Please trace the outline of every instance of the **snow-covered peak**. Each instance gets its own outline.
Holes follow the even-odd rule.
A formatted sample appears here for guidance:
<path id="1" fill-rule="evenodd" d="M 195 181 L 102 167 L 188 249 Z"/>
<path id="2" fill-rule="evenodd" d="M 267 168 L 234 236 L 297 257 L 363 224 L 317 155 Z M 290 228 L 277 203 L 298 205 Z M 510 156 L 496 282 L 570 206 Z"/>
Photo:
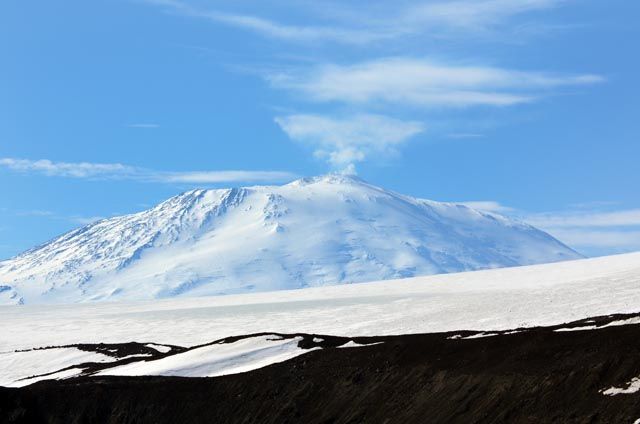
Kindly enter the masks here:
<path id="1" fill-rule="evenodd" d="M 312 177 L 305 177 L 294 181 L 288 184 L 292 186 L 300 186 L 316 184 L 350 185 L 369 185 L 365 181 L 353 174 L 335 173 L 330 173 L 328 174 Z"/>
<path id="2" fill-rule="evenodd" d="M 547 234 L 528 225 L 499 215 L 475 210 L 462 205 L 412 198 L 371 185 L 354 176 L 330 174 L 324 176 L 302 179 L 286 185 L 212 190 L 192 190 L 173 197 L 146 211 L 99 221 L 68 233 L 0 264 L 0 303 L 68 302 L 206 295 L 294 288 L 359 282 L 574 259 L 581 256 Z"/>

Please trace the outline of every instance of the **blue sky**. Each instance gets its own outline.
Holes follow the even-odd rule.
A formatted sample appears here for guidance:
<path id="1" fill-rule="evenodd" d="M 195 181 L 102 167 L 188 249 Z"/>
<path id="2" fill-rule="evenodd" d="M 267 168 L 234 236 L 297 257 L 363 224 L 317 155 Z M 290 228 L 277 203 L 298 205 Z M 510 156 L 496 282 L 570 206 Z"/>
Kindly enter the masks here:
<path id="1" fill-rule="evenodd" d="M 637 53 L 639 3 L 622 0 L 472 0 L 331 1 L 113 0 L 49 2 L 22 0 L 0 3 L 0 258 L 6 258 L 96 218 L 139 211 L 187 189 L 285 182 L 293 178 L 332 171 L 353 172 L 373 183 L 403 193 L 434 200 L 471 202 L 477 207 L 517 216 L 547 230 L 587 256 L 640 250 L 640 120 L 640 59 Z"/>

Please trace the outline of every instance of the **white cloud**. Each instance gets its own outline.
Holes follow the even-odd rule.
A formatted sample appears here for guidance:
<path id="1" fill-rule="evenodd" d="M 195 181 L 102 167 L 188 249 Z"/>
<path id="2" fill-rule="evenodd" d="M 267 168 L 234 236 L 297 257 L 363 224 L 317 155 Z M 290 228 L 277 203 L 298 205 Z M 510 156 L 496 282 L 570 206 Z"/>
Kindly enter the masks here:
<path id="1" fill-rule="evenodd" d="M 103 216 L 94 216 L 88 217 L 76 215 L 69 216 L 60 214 L 52 211 L 46 210 L 40 210 L 36 209 L 34 210 L 19 210 L 13 211 L 13 215 L 20 217 L 27 217 L 48 218 L 54 220 L 61 220 L 84 225 L 92 223 L 107 218 Z"/>
<path id="2" fill-rule="evenodd" d="M 601 211 L 584 209 L 588 207 L 594 208 L 616 204 L 611 202 L 592 202 L 575 205 L 580 208 L 567 211 L 536 213 L 531 213 L 503 205 L 498 202 L 489 200 L 490 201 L 474 201 L 461 203 L 476 209 L 516 216 L 529 224 L 547 232 L 561 241 L 583 253 L 598 255 L 640 250 L 640 209 L 634 209 L 611 211 Z"/>
<path id="3" fill-rule="evenodd" d="M 58 162 L 54 162 L 47 159 L 35 160 L 8 158 L 0 158 L 0 166 L 19 172 L 30 173 L 37 173 L 52 176 L 70 177 L 79 178 L 107 178 L 118 177 L 116 178 L 130 177 L 136 174 L 137 170 L 132 167 L 117 163 L 96 163 L 82 162 L 76 163 Z"/>
<path id="4" fill-rule="evenodd" d="M 17 172 L 28 174 L 87 179 L 100 179 L 133 180 L 144 182 L 173 183 L 191 183 L 195 184 L 244 182 L 285 181 L 295 178 L 294 174 L 282 171 L 262 171 L 242 170 L 220 171 L 194 171 L 176 172 L 158 171 L 115 163 L 97 163 L 81 162 L 77 163 L 55 162 L 46 159 L 40 160 L 35 160 L 8 158 L 0 158 L 0 167 L 4 167 Z"/>
<path id="5" fill-rule="evenodd" d="M 267 37 L 296 42 L 314 42 L 325 41 L 349 44 L 364 44 L 384 40 L 425 33 L 438 34 L 456 32 L 475 33 L 507 22 L 515 16 L 551 8 L 566 2 L 565 0 L 485 0 L 427 1 L 409 2 L 405 7 L 395 3 L 391 6 L 382 2 L 365 9 L 350 7 L 343 3 L 323 4 L 324 10 L 331 8 L 334 12 L 329 14 L 323 13 L 324 17 L 335 17 L 341 23 L 321 26 L 309 24 L 305 25 L 286 24 L 258 16 L 223 12 L 219 10 L 196 7 L 186 1 L 176 0 L 143 0 L 147 3 L 167 8 L 183 15 L 202 19 L 251 31 Z M 315 9 L 307 7 L 311 18 L 315 18 L 312 14 Z M 299 6 L 292 1 L 289 7 Z"/>
<path id="6" fill-rule="evenodd" d="M 26 216 L 41 217 L 52 216 L 55 214 L 51 211 L 45 210 L 28 210 L 24 211 L 17 211 L 15 214 L 18 216 Z"/>
<path id="7" fill-rule="evenodd" d="M 184 15 L 208 20 L 214 22 L 252 31 L 267 37 L 296 42 L 310 42 L 327 41 L 351 44 L 364 44 L 383 39 L 396 37 L 397 30 L 389 31 L 379 28 L 363 28 L 353 29 L 334 26 L 296 25 L 284 24 L 258 16 L 227 13 L 216 10 L 196 8 L 185 2 L 174 0 L 146 0 L 147 3 L 168 7 L 177 12 Z"/>
<path id="8" fill-rule="evenodd" d="M 392 34 L 383 32 L 360 30 L 352 30 L 333 27 L 321 26 L 299 26 L 282 24 L 269 20 L 253 16 L 226 14 L 215 12 L 201 13 L 201 15 L 215 21 L 251 30 L 270 37 L 299 42 L 314 41 L 332 41 L 353 44 L 363 44 L 382 39 L 392 37 Z"/>
<path id="9" fill-rule="evenodd" d="M 467 201 L 465 202 L 459 202 L 462 204 L 471 208 L 479 210 L 491 212 L 502 213 L 506 214 L 515 211 L 515 209 L 501 204 L 501 203 L 494 201 Z"/>
<path id="10" fill-rule="evenodd" d="M 284 72 L 267 75 L 267 79 L 274 87 L 291 90 L 318 102 L 340 102 L 356 104 L 379 102 L 404 105 L 461 107 L 486 105 L 491 106 L 506 106 L 535 101 L 545 90 L 566 86 L 586 85 L 602 82 L 603 78 L 596 75 L 554 75 L 536 72 L 525 72 L 494 67 L 447 64 L 424 59 L 393 57 L 351 65 L 326 65 L 314 68 L 310 71 Z"/>
<path id="11" fill-rule="evenodd" d="M 69 218 L 68 219 L 68 220 L 74 223 L 85 225 L 91 224 L 101 220 L 106 219 L 106 217 L 102 216 L 93 216 L 89 217 L 77 216 L 73 216 Z"/>
<path id="12" fill-rule="evenodd" d="M 607 212 L 580 212 L 553 214 L 546 213 L 532 215 L 528 217 L 528 221 L 535 225 L 543 227 L 565 228 L 570 227 L 602 227 L 625 226 L 640 226 L 640 209 L 627 210 Z"/>
<path id="13" fill-rule="evenodd" d="M 338 118 L 316 115 L 305 115 L 301 114 L 275 118 L 276 122 L 291 139 L 313 146 L 315 149 L 314 153 L 317 157 L 325 159 L 334 167 L 343 168 L 347 167 L 352 170 L 355 163 L 363 161 L 371 154 L 392 151 L 396 147 L 424 130 L 423 124 L 413 121 L 403 121 L 379 115 L 359 115 L 343 118 Z"/>
<path id="14" fill-rule="evenodd" d="M 606 212 L 582 210 L 555 213 L 530 214 L 524 218 L 529 223 L 546 231 L 569 245 L 574 246 L 579 250 L 599 254 L 640 250 L 640 209 L 631 209 L 629 210 L 607 211 Z"/>
<path id="15" fill-rule="evenodd" d="M 558 75 L 542 72 L 531 72 L 488 66 L 406 57 L 391 57 L 351 64 L 327 64 L 263 73 L 272 87 L 290 91 L 304 99 L 322 103 L 347 104 L 363 114 L 370 110 L 383 111 L 390 107 L 471 107 L 484 106 L 503 107 L 533 102 L 563 87 L 595 84 L 605 80 L 600 76 L 588 74 Z M 298 8 L 295 13 L 283 13 L 294 23 L 284 23 L 262 16 L 227 11 L 238 10 L 222 4 L 213 9 L 189 0 L 143 0 L 178 14 L 252 31 L 267 37 L 290 41 L 317 43 L 323 41 L 360 44 L 418 34 L 466 30 L 484 30 L 519 15 L 551 8 L 561 4 L 567 0 L 501 0 L 407 1 L 391 4 L 376 0 L 364 8 L 337 2 L 328 5 L 300 4 L 286 0 L 273 8 Z M 323 158 L 334 166 L 345 166 L 363 161 L 375 151 L 382 151 L 395 143 L 383 140 L 379 143 L 371 140 L 381 134 L 363 135 L 365 131 L 372 133 L 374 129 L 364 128 L 361 118 L 335 119 L 311 114 L 299 114 L 275 119 L 292 139 L 314 145 L 316 156 Z M 483 135 L 454 132 L 446 137 L 453 139 L 476 138 Z M 423 129 L 411 121 L 410 134 L 400 137 L 405 140 Z M 396 121 L 393 125 L 395 131 L 407 128 Z M 336 141 L 328 132 L 329 126 L 340 140 Z M 363 148 L 357 140 L 368 139 Z"/>
<path id="16" fill-rule="evenodd" d="M 296 177 L 292 173 L 279 171 L 251 171 L 234 170 L 230 171 L 214 171 L 192 172 L 164 173 L 160 174 L 160 181 L 172 183 L 199 183 L 203 184 L 231 182 L 254 181 L 286 181 Z"/>
<path id="17" fill-rule="evenodd" d="M 404 21 L 417 23 L 437 25 L 459 29 L 482 29 L 499 24 L 514 16 L 555 7 L 565 2 L 561 0 L 460 0 L 458 1 L 436 2 L 421 3 L 410 8 L 404 16 Z"/>
<path id="18" fill-rule="evenodd" d="M 640 230 L 635 231 L 613 230 L 596 230 L 581 228 L 552 228 L 547 230 L 554 236 L 568 245 L 574 246 L 579 250 L 582 248 L 592 249 L 605 248 L 614 249 L 619 252 L 625 251 L 640 250 Z"/>

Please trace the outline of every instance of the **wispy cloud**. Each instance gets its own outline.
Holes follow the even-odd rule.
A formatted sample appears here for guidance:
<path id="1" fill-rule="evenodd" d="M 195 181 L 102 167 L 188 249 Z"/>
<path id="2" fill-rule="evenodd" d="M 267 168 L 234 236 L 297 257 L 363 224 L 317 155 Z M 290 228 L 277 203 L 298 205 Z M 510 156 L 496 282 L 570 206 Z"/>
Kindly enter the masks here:
<path id="1" fill-rule="evenodd" d="M 582 251 L 597 254 L 612 252 L 620 252 L 640 250 L 640 209 L 621 210 L 600 212 L 582 209 L 565 212 L 527 214 L 524 218 L 528 223 L 543 229 L 568 244 Z"/>
<path id="2" fill-rule="evenodd" d="M 99 163 L 79 162 L 75 163 L 59 162 L 54 162 L 48 159 L 34 160 L 10 158 L 0 158 L 0 167 L 4 167 L 14 171 L 25 173 L 36 173 L 51 176 L 69 177 L 78 178 L 103 178 L 116 177 L 120 178 L 129 177 L 133 177 L 139 172 L 136 168 L 117 163 Z"/>
<path id="3" fill-rule="evenodd" d="M 34 210 L 20 210 L 15 212 L 15 215 L 19 216 L 32 217 L 38 217 L 55 216 L 54 212 L 47 210 L 42 210 L 36 209 Z"/>
<path id="4" fill-rule="evenodd" d="M 82 225 L 87 225 L 107 218 L 108 217 L 100 216 L 92 216 L 88 217 L 80 216 L 73 216 L 68 218 L 69 221 Z"/>
<path id="5" fill-rule="evenodd" d="M 592 207 L 611 206 L 611 202 L 593 202 L 577 205 L 579 209 L 564 211 L 537 213 L 532 213 L 503 205 L 495 201 L 462 202 L 472 208 L 516 216 L 528 223 L 549 233 L 563 242 L 583 253 L 601 254 L 609 252 L 620 252 L 640 250 L 640 209 L 634 209 L 607 211 L 599 211 L 585 208 Z"/>
<path id="6" fill-rule="evenodd" d="M 327 41 L 351 44 L 364 44 L 383 39 L 394 38 L 397 34 L 397 30 L 385 30 L 381 28 L 364 28 L 354 29 L 334 26 L 301 25 L 285 24 L 258 16 L 228 13 L 217 10 L 200 8 L 193 6 L 186 2 L 174 0 L 144 0 L 148 3 L 168 8 L 183 15 L 208 20 L 212 22 L 251 31 L 267 37 L 296 42 L 310 42 Z"/>
<path id="7" fill-rule="evenodd" d="M 457 1 L 437 2 L 423 2 L 410 8 L 404 15 L 404 21 L 425 24 L 439 25 L 455 29 L 474 30 L 479 30 L 500 24 L 515 16 L 556 7 L 566 2 L 563 0 L 461 0 Z"/>
<path id="8" fill-rule="evenodd" d="M 360 30 L 353 30 L 341 28 L 325 26 L 306 26 L 286 25 L 262 18 L 253 16 L 226 14 L 218 12 L 201 13 L 198 15 L 212 20 L 230 25 L 251 30 L 270 37 L 299 42 L 314 41 L 332 41 L 353 44 L 366 44 L 377 40 L 394 37 L 395 33 L 391 32 Z"/>
<path id="9" fill-rule="evenodd" d="M 568 228 L 560 229 L 556 228 L 546 229 L 551 234 L 569 246 L 573 246 L 580 251 L 587 253 L 592 250 L 595 254 L 602 254 L 612 252 L 621 252 L 640 251 L 640 230 L 595 230 L 587 228 Z"/>
<path id="10" fill-rule="evenodd" d="M 305 113 L 275 118 L 277 122 L 291 139 L 313 145 L 316 156 L 325 159 L 334 167 L 351 165 L 410 138 L 422 130 L 423 125 L 414 121 L 371 122 L 369 111 L 386 114 L 398 115 L 397 107 L 432 108 L 504 107 L 534 102 L 547 96 L 556 94 L 564 88 L 595 84 L 605 81 L 602 76 L 590 74 L 559 74 L 511 69 L 449 60 L 434 60 L 413 54 L 349 63 L 323 63 L 290 68 L 286 60 L 280 65 L 268 64 L 273 70 L 262 72 L 264 77 L 273 88 L 293 93 L 297 99 L 325 104 L 326 108 L 346 104 L 356 115 L 338 119 L 335 112 L 323 114 Z M 269 9 L 288 12 L 269 16 L 240 12 L 242 5 L 217 3 L 215 8 L 193 0 L 141 0 L 175 14 L 249 31 L 264 37 L 292 42 L 317 44 L 323 42 L 363 45 L 376 42 L 366 52 L 376 55 L 393 45 L 395 53 L 402 50 L 404 40 L 413 43 L 416 35 L 427 34 L 434 40 L 441 40 L 440 35 L 476 35 L 514 22 L 519 27 L 528 22 L 514 18 L 558 7 L 570 0 L 417 0 L 396 2 L 373 1 L 365 8 L 344 1 L 319 4 L 307 3 L 303 6 L 291 0 L 285 0 Z M 483 136 L 449 129 L 449 139 L 469 139 Z M 384 139 L 390 126 L 399 134 L 400 142 Z M 380 129 L 364 128 L 367 124 L 382 125 Z"/>
<path id="11" fill-rule="evenodd" d="M 265 76 L 272 86 L 297 92 L 312 100 L 320 102 L 341 102 L 354 104 L 381 103 L 423 106 L 465 107 L 470 106 L 507 106 L 534 101 L 548 90 L 566 86 L 588 85 L 603 82 L 603 77 L 591 74 L 569 75 L 558 75 L 536 72 L 526 72 L 495 67 L 449 64 L 416 58 L 392 57 L 351 65 L 324 65 L 305 71 L 273 73 Z"/>
<path id="12" fill-rule="evenodd" d="M 601 227 L 624 226 L 640 226 L 640 209 L 627 210 L 607 212 L 588 212 L 583 211 L 551 214 L 547 213 L 530 215 L 528 219 L 532 224 L 547 227 L 561 228 L 574 227 Z"/>
<path id="13" fill-rule="evenodd" d="M 340 118 L 316 115 L 293 115 L 275 118 L 276 122 L 291 139 L 314 147 L 315 156 L 327 160 L 333 167 L 353 169 L 355 163 L 363 161 L 371 154 L 393 151 L 396 147 L 424 130 L 423 123 L 412 121 L 403 121 L 379 115 L 362 115 Z"/>
<path id="14" fill-rule="evenodd" d="M 0 166 L 19 173 L 61 177 L 100 180 L 110 179 L 115 180 L 134 180 L 144 182 L 205 184 L 218 183 L 284 181 L 295 178 L 295 174 L 283 171 L 226 170 L 222 171 L 191 171 L 179 172 L 159 171 L 117 163 L 65 162 L 56 162 L 46 159 L 36 160 L 9 158 L 0 158 Z"/>
<path id="15" fill-rule="evenodd" d="M 103 216 L 91 216 L 71 215 L 71 216 L 58 213 L 53 211 L 36 209 L 30 210 L 14 210 L 4 209 L 16 217 L 37 218 L 45 218 L 58 221 L 65 221 L 77 224 L 85 225 L 107 218 Z"/>
<path id="16" fill-rule="evenodd" d="M 232 182 L 255 181 L 286 181 L 295 178 L 295 174 L 289 172 L 279 171 L 253 171 L 232 170 L 228 171 L 214 171 L 159 173 L 156 174 L 158 181 L 170 183 L 195 183 L 206 184 Z"/>
<path id="17" fill-rule="evenodd" d="M 306 99 L 323 103 L 343 103 L 361 108 L 398 106 L 437 107 L 509 106 L 533 101 L 550 90 L 560 87 L 593 84 L 603 81 L 602 77 L 595 75 L 557 75 L 535 72 L 526 72 L 493 67 L 446 64 L 417 58 L 386 58 L 353 65 L 323 65 L 310 70 L 283 72 L 268 75 L 267 78 L 274 87 L 293 91 Z M 419 122 L 397 120 L 378 115 L 363 114 L 338 118 L 311 114 L 298 114 L 275 119 L 281 128 L 294 140 L 316 146 L 315 155 L 325 159 L 334 167 L 351 166 L 368 158 L 372 153 L 388 151 L 424 130 L 424 125 Z M 452 134 L 448 138 L 472 138 L 481 136 L 477 134 Z"/>
<path id="18" fill-rule="evenodd" d="M 496 201 L 468 201 L 460 203 L 471 208 L 480 210 L 484 211 L 500 213 L 508 214 L 516 210 L 515 209 L 504 205 Z"/>
<path id="19" fill-rule="evenodd" d="M 567 0 L 487 0 L 425 1 L 411 2 L 405 5 L 394 3 L 392 7 L 380 2 L 365 10 L 361 8 L 356 9 L 340 2 L 323 6 L 335 9 L 333 16 L 338 22 L 330 25 L 286 24 L 259 16 L 224 12 L 220 10 L 193 6 L 191 2 L 179 0 L 143 0 L 147 3 L 165 8 L 181 15 L 197 18 L 250 31 L 271 38 L 294 42 L 317 42 L 324 41 L 348 44 L 364 44 L 384 40 L 425 33 L 439 34 L 446 33 L 477 33 L 507 22 L 516 16 L 552 8 L 563 4 Z M 297 6 L 292 2 L 291 7 Z"/>

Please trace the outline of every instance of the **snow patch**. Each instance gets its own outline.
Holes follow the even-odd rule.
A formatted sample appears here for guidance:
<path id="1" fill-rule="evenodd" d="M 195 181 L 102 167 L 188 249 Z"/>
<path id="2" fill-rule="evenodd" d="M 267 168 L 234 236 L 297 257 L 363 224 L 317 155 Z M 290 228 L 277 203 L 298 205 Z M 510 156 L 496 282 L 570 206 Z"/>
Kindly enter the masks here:
<path id="1" fill-rule="evenodd" d="M 371 346 L 381 344 L 384 342 L 378 342 L 366 344 L 361 344 L 357 343 L 352 340 L 340 346 L 337 347 L 340 348 L 345 348 L 362 347 Z"/>
<path id="2" fill-rule="evenodd" d="M 626 387 L 624 388 L 611 387 L 611 388 L 601 391 L 603 395 L 612 396 L 623 394 L 630 394 L 637 393 L 640 389 L 640 377 L 634 377 L 630 382 L 626 383 Z"/>
<path id="3" fill-rule="evenodd" d="M 497 336 L 499 334 L 497 333 L 479 333 L 465 337 L 460 338 L 463 340 L 482 338 Z"/>
<path id="4" fill-rule="evenodd" d="M 601 326 L 587 326 L 566 328 L 562 328 L 554 330 L 556 332 L 579 331 L 590 330 L 594 330 L 611 327 L 629 325 L 635 325 L 640 324 L 640 317 L 634 317 L 629 319 L 614 321 Z M 592 321 L 585 321 L 588 322 L 594 322 Z"/>
<path id="5" fill-rule="evenodd" d="M 631 318 L 623 320 L 614 321 L 607 324 L 599 328 L 611 327 L 613 326 L 634 325 L 640 324 L 640 317 L 633 317 L 635 318 Z"/>
<path id="6" fill-rule="evenodd" d="M 319 348 L 305 350 L 297 346 L 303 337 L 297 337 L 290 339 L 275 340 L 269 336 L 260 336 L 238 340 L 232 343 L 218 343 L 200 347 L 157 360 L 137 362 L 100 371 L 95 375 L 130 376 L 159 375 L 166 376 L 195 377 L 211 377 L 241 373 L 264 367 L 268 365 L 285 361 Z"/>
<path id="7" fill-rule="evenodd" d="M 172 348 L 168 346 L 155 344 L 151 343 L 152 344 L 146 344 L 145 346 L 153 349 L 161 353 L 167 353 L 171 351 L 173 349 Z"/>
<path id="8" fill-rule="evenodd" d="M 42 376 L 34 377 L 22 380 L 17 381 L 6 387 L 23 387 L 40 381 L 49 380 L 60 380 L 78 376 L 82 374 L 83 370 L 79 368 L 72 368 L 63 370 L 50 374 Z"/>
<path id="9" fill-rule="evenodd" d="M 86 352 L 73 347 L 59 348 L 41 349 L 0 353 L 0 386 L 11 387 L 20 387 L 44 379 L 62 378 L 80 373 L 69 374 L 69 372 L 64 372 L 40 378 L 30 378 L 33 377 L 56 372 L 65 368 L 84 363 L 94 362 L 101 363 L 114 362 L 116 358 L 93 352 Z"/>
<path id="10" fill-rule="evenodd" d="M 580 327 L 575 327 L 563 328 L 555 329 L 554 332 L 565 332 L 582 331 L 598 329 L 600 327 L 594 326 L 584 326 Z"/>

